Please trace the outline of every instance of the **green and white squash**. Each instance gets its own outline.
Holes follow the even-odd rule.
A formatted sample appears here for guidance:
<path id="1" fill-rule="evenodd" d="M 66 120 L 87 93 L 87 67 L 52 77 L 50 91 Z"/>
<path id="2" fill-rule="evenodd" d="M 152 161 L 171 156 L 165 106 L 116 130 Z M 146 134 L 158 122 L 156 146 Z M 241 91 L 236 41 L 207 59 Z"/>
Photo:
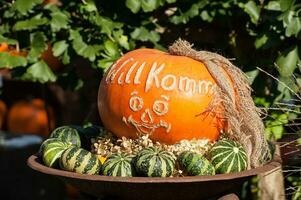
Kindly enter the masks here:
<path id="1" fill-rule="evenodd" d="M 124 153 L 114 153 L 107 158 L 102 167 L 102 174 L 108 176 L 115 176 L 128 177 L 132 177 L 134 173 L 134 168 L 132 165 L 132 161 L 134 156 Z"/>
<path id="2" fill-rule="evenodd" d="M 49 138 L 45 140 L 44 140 L 42 144 L 40 146 L 38 153 L 38 155 L 42 157 L 43 155 L 43 151 L 46 145 L 50 143 L 59 140 L 56 138 Z"/>
<path id="3" fill-rule="evenodd" d="M 58 166 L 58 163 L 59 159 L 64 151 L 70 147 L 71 146 L 70 142 L 69 144 L 61 141 L 61 140 L 55 138 L 51 139 L 45 140 L 41 146 L 42 150 L 42 158 L 45 165 L 49 167 L 54 167 Z"/>
<path id="4" fill-rule="evenodd" d="M 88 174 L 93 175 L 99 174 L 101 167 L 101 163 L 96 155 L 88 151 L 78 147 L 72 146 L 72 147 L 65 150 L 62 154 L 60 160 L 60 165 L 61 169 L 68 171 L 84 174 Z"/>
<path id="5" fill-rule="evenodd" d="M 178 157 L 178 162 L 180 166 L 180 170 L 181 168 L 183 170 L 185 174 L 187 174 L 191 176 L 212 175 L 214 175 L 215 174 L 215 170 L 213 166 L 206 158 L 201 155 L 194 152 L 184 151 L 186 152 L 182 152 Z"/>
<path id="6" fill-rule="evenodd" d="M 137 173 L 142 176 L 153 177 L 168 177 L 172 175 L 174 171 L 176 158 L 172 153 L 161 149 L 162 148 L 154 147 L 148 147 L 144 149 L 143 149 L 139 152 L 138 153 L 135 159 L 135 168 Z"/>
<path id="7" fill-rule="evenodd" d="M 76 146 L 79 147 L 81 147 L 81 141 L 79 133 L 77 129 L 70 126 L 63 126 L 55 129 L 51 134 L 49 138 L 57 138 L 63 141 L 63 142 L 67 142 L 71 143 Z"/>
<path id="8" fill-rule="evenodd" d="M 211 160 L 211 162 L 215 168 L 216 173 L 222 173 L 222 174 L 226 173 L 239 172 L 247 169 L 247 155 L 245 149 L 238 143 L 234 141 L 227 139 L 223 139 L 217 142 L 216 142 L 212 148 L 209 153 L 209 156 Z"/>

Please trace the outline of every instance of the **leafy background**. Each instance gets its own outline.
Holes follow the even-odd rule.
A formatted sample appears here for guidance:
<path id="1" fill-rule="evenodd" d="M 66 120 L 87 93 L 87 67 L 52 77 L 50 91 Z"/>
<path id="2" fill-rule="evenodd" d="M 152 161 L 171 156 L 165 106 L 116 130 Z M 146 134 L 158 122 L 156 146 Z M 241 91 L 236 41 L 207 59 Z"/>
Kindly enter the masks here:
<path id="1" fill-rule="evenodd" d="M 45 86 L 53 83 L 66 90 L 80 93 L 86 90 L 97 92 L 97 87 L 102 75 L 114 61 L 127 52 L 135 48 L 146 47 L 164 50 L 175 40 L 180 37 L 194 44 L 195 48 L 217 52 L 229 58 L 247 74 L 254 90 L 254 99 L 257 104 L 265 112 L 266 136 L 273 141 L 289 141 L 298 147 L 300 143 L 300 119 L 301 49 L 301 3 L 296 0 L 227 0 L 221 1 L 199 0 L 125 0 L 95 1 L 91 0 L 73 1 L 63 0 L 57 1 L 29 0 L 21 0 L 9 1 L 0 1 L 0 43 L 5 42 L 20 52 L 27 52 L 27 56 L 18 56 L 5 52 L 0 52 L 0 68 L 9 68 L 13 80 L 21 80 L 40 83 Z M 300 170 L 291 170 L 288 166 L 284 166 L 289 177 L 286 182 L 288 198 L 297 199 L 301 198 L 301 187 Z M 58 58 L 64 65 L 63 69 L 57 71 L 44 60 L 42 54 L 50 46 L 54 56 Z M 88 70 L 92 75 L 88 77 L 82 72 Z M 286 157 L 295 158 L 295 154 L 288 153 Z M 300 162 L 296 164 L 300 167 Z"/>

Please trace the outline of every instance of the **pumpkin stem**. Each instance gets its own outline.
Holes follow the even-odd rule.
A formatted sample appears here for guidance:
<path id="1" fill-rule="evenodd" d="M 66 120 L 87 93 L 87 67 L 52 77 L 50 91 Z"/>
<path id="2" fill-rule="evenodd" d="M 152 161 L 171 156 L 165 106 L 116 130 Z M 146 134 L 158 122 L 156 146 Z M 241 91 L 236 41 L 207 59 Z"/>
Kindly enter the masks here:
<path id="1" fill-rule="evenodd" d="M 178 38 L 169 48 L 169 53 L 173 55 L 186 56 L 203 63 L 211 75 L 215 80 L 218 86 L 218 88 L 212 101 L 207 111 L 214 112 L 218 108 L 222 108 L 224 117 L 226 121 L 228 129 L 227 132 L 230 138 L 234 139 L 243 145 L 248 155 L 249 168 L 260 166 L 265 161 L 264 159 L 269 152 L 267 141 L 264 137 L 264 125 L 260 117 L 260 111 L 255 105 L 251 96 L 251 90 L 247 78 L 241 70 L 235 66 L 226 58 L 216 53 L 204 51 L 197 51 L 192 49 L 193 45 L 186 41 Z"/>

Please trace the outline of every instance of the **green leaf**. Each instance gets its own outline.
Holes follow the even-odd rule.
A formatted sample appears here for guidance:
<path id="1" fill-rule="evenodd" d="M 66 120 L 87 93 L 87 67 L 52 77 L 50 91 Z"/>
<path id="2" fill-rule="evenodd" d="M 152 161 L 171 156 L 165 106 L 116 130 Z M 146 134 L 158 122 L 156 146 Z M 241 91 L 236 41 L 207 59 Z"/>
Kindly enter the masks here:
<path id="1" fill-rule="evenodd" d="M 108 55 L 110 57 L 117 57 L 115 56 L 119 55 L 119 50 L 117 45 L 113 42 L 109 40 L 108 40 L 104 42 L 104 48 L 106 55 Z"/>
<path id="2" fill-rule="evenodd" d="M 105 73 L 109 67 L 115 62 L 115 59 L 107 58 L 103 58 L 105 59 L 98 60 L 97 65 L 99 67 L 104 70 Z"/>
<path id="3" fill-rule="evenodd" d="M 23 76 L 22 79 L 28 80 L 37 81 L 41 83 L 51 82 L 55 82 L 57 78 L 50 68 L 49 69 L 48 65 L 42 60 L 36 63 L 35 63 L 29 67 L 28 68 L 26 72 Z"/>
<path id="4" fill-rule="evenodd" d="M 278 67 L 277 68 L 281 76 L 286 77 L 288 77 L 292 75 L 294 71 L 297 67 L 297 63 L 299 59 L 298 51 L 298 47 L 297 46 L 293 46 L 293 47 L 288 49 L 285 51 L 277 58 L 276 63 Z"/>
<path id="5" fill-rule="evenodd" d="M 31 10 L 34 6 L 42 3 L 44 1 L 42 0 L 16 0 L 13 5 L 16 9 L 17 10 L 22 14 L 25 14 Z"/>
<path id="6" fill-rule="evenodd" d="M 209 14 L 207 10 L 203 10 L 200 15 L 203 21 L 212 22 L 214 18 L 211 16 Z"/>
<path id="7" fill-rule="evenodd" d="M 13 30 L 17 31 L 24 30 L 32 30 L 37 28 L 42 25 L 46 24 L 48 22 L 47 18 L 42 17 L 42 14 L 39 14 L 27 20 L 22 21 L 18 21 L 13 27 Z"/>
<path id="8" fill-rule="evenodd" d="M 287 27 L 291 22 L 295 14 L 295 11 L 290 10 L 286 11 L 283 15 L 282 21 L 283 20 L 284 27 Z"/>
<path id="9" fill-rule="evenodd" d="M 283 99 L 288 101 L 291 100 L 292 96 L 292 94 L 291 90 L 297 93 L 299 91 L 299 87 L 296 83 L 295 79 L 291 76 L 292 77 L 284 77 L 282 76 L 278 78 L 282 83 L 282 85 L 279 81 L 277 88 L 277 90 L 281 92 L 280 97 L 277 97 L 275 101 L 279 99 Z M 288 89 L 289 87 L 290 89 L 290 90 Z"/>
<path id="10" fill-rule="evenodd" d="M 150 31 L 148 30 L 144 27 L 139 27 L 141 28 L 137 28 L 130 34 L 133 39 L 143 41 L 143 42 L 150 41 L 154 43 L 159 41 L 160 39 L 160 35 L 158 33 L 154 31 Z"/>
<path id="11" fill-rule="evenodd" d="M 67 44 L 65 40 L 61 40 L 63 41 L 59 41 L 55 43 L 54 43 L 52 51 L 53 51 L 53 55 L 56 57 L 60 56 L 61 55 L 65 52 L 69 45 L 70 44 Z"/>
<path id="12" fill-rule="evenodd" d="M 97 11 L 97 8 L 95 4 L 94 0 L 85 0 L 87 1 L 83 1 L 84 5 L 83 8 L 88 12 L 92 12 Z"/>
<path id="13" fill-rule="evenodd" d="M 91 61 L 94 61 L 97 55 L 99 54 L 102 47 L 101 45 L 87 45 L 83 40 L 78 30 L 71 30 L 70 33 L 70 38 L 72 41 L 72 46 L 75 51 L 78 55 L 85 57 L 83 58 L 87 58 Z"/>
<path id="14" fill-rule="evenodd" d="M 269 0 L 268 5 L 265 6 L 265 9 L 275 11 L 281 11 L 281 9 L 280 2 L 278 1 L 270 1 Z"/>
<path id="15" fill-rule="evenodd" d="M 68 53 L 68 49 L 67 48 L 65 52 L 64 52 L 62 60 L 63 64 L 65 64 L 65 65 L 70 63 L 70 57 Z"/>
<path id="16" fill-rule="evenodd" d="M 256 70 L 249 71 L 245 73 L 249 81 L 249 84 L 252 85 L 252 84 L 257 76 L 258 76 L 259 72 L 259 70 L 255 69 Z"/>
<path id="17" fill-rule="evenodd" d="M 27 65 L 27 59 L 21 56 L 15 56 L 8 54 L 10 53 L 4 52 L 0 52 L 0 68 L 7 68 L 11 69 L 15 67 L 18 67 L 23 66 L 23 67 Z"/>
<path id="18" fill-rule="evenodd" d="M 250 17 L 252 23 L 256 24 L 258 23 L 260 11 L 260 7 L 253 1 L 247 1 L 249 2 L 245 4 L 241 3 L 240 6 L 244 8 L 244 10 Z"/>
<path id="19" fill-rule="evenodd" d="M 117 39 L 117 43 L 118 41 L 119 45 L 123 47 L 127 50 L 131 49 L 130 48 L 129 42 L 128 41 L 128 37 L 124 35 L 122 35 L 118 38 Z"/>
<path id="20" fill-rule="evenodd" d="M 295 35 L 295 37 L 297 37 L 299 32 L 300 32 L 301 28 L 301 21 L 300 17 L 293 17 L 289 22 L 286 28 L 285 34 L 288 38 L 289 37 L 293 35 Z"/>
<path id="21" fill-rule="evenodd" d="M 193 4 L 192 5 L 187 11 L 179 15 L 173 16 L 170 20 L 172 23 L 177 24 L 183 23 L 184 24 L 188 23 L 188 22 L 190 19 L 195 17 L 199 15 L 199 10 L 204 8 L 209 2 L 206 0 L 201 0 L 200 2 Z M 201 15 L 202 19 L 206 21 L 210 21 L 211 19 L 208 13 L 209 12 L 202 12 Z"/>
<path id="22" fill-rule="evenodd" d="M 101 29 L 101 31 L 99 32 L 107 34 L 108 37 L 111 38 L 112 38 L 112 32 L 116 29 L 118 29 L 122 27 L 124 25 L 121 23 L 115 22 L 108 18 L 103 17 L 97 14 L 94 15 L 94 16 L 90 18 L 90 21 L 94 24 L 100 27 Z"/>
<path id="23" fill-rule="evenodd" d="M 159 7 L 160 0 L 140 0 L 141 2 L 141 6 L 144 12 L 149 12 L 153 11 L 158 7 Z"/>
<path id="24" fill-rule="evenodd" d="M 263 34 L 261 37 L 257 38 L 256 37 L 255 44 L 256 49 L 258 49 L 265 45 L 267 42 L 269 38 L 267 35 L 268 34 Z"/>
<path id="25" fill-rule="evenodd" d="M 46 36 L 41 32 L 31 33 L 31 47 L 30 51 L 28 55 L 28 58 L 30 62 L 36 62 L 40 56 L 42 52 L 44 52 L 47 48 L 47 44 L 45 43 L 46 39 Z"/>
<path id="26" fill-rule="evenodd" d="M 51 28 L 53 32 L 57 32 L 61 30 L 62 29 L 66 29 L 68 28 L 69 20 L 69 16 L 66 14 L 60 11 L 56 11 L 56 12 L 51 13 L 51 20 L 50 22 Z"/>
<path id="27" fill-rule="evenodd" d="M 128 8 L 134 13 L 136 13 L 140 10 L 141 4 L 140 0 L 126 0 L 126 1 L 125 3 Z"/>
<path id="28" fill-rule="evenodd" d="M 280 4 L 280 7 L 282 11 L 285 11 L 291 8 L 294 2 L 294 0 L 279 0 Z"/>
<path id="29" fill-rule="evenodd" d="M 275 125 L 279 123 L 280 122 L 274 122 L 270 125 L 272 125 L 271 130 L 273 134 L 275 140 L 281 139 L 284 131 L 284 127 L 281 125 Z"/>
<path id="30" fill-rule="evenodd" d="M 0 43 L 3 43 L 4 42 L 10 45 L 16 45 L 18 43 L 17 40 L 12 39 L 5 37 L 1 35 L 0 36 Z"/>
<path id="31" fill-rule="evenodd" d="M 270 106 L 270 102 L 268 102 L 265 98 L 261 97 L 255 97 L 254 102 L 257 104 L 255 105 L 266 107 L 264 108 L 269 108 Z"/>

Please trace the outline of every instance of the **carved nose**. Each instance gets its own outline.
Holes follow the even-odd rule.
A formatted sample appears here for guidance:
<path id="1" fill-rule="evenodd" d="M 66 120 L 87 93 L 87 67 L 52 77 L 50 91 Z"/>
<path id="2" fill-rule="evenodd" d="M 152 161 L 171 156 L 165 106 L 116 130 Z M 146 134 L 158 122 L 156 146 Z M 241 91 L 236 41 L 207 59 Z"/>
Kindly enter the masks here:
<path id="1" fill-rule="evenodd" d="M 153 118 L 151 114 L 149 109 L 148 108 L 146 109 L 145 110 L 141 116 L 141 121 L 145 123 L 153 123 Z"/>

